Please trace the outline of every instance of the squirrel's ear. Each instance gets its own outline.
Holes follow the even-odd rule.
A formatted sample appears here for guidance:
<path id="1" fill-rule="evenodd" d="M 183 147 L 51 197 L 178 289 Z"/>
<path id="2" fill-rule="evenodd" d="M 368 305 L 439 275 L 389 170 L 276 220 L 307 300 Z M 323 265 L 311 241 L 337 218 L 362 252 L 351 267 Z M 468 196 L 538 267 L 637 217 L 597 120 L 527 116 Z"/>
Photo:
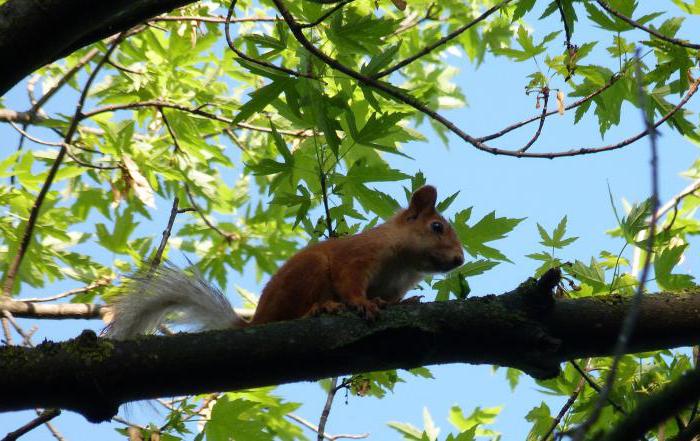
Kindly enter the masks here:
<path id="1" fill-rule="evenodd" d="M 411 217 L 417 217 L 420 213 L 428 211 L 434 211 L 437 198 L 437 192 L 436 188 L 430 185 L 426 185 L 413 192 L 407 212 L 411 213 Z"/>

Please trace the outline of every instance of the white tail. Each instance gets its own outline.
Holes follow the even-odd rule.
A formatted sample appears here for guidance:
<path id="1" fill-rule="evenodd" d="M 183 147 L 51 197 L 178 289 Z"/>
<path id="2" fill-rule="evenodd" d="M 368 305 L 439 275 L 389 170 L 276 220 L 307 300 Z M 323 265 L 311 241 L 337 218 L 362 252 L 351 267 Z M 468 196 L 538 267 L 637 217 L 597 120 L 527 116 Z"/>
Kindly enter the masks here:
<path id="1" fill-rule="evenodd" d="M 138 335 L 153 332 L 160 324 L 165 322 L 166 315 L 176 312 L 180 313 L 173 322 L 199 325 L 199 330 L 225 329 L 242 327 L 247 323 L 238 316 L 222 292 L 205 281 L 198 274 L 190 275 L 172 264 L 164 263 L 158 269 L 142 271 L 127 277 L 123 285 L 123 294 L 113 305 L 113 317 L 106 330 L 106 335 L 111 338 L 120 340 L 132 338 Z"/>

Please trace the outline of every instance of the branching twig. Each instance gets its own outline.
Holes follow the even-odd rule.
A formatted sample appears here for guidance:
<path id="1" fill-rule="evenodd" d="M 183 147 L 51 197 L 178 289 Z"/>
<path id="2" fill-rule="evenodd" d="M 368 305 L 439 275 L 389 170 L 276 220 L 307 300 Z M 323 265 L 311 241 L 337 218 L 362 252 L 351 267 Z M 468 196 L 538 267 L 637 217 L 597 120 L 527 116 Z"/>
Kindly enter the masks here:
<path id="1" fill-rule="evenodd" d="M 656 129 L 647 112 L 647 97 L 643 87 L 643 79 L 639 57 L 639 49 L 635 53 L 636 61 L 636 74 L 639 100 L 639 104 L 650 143 L 651 155 L 650 165 L 651 171 L 651 217 L 649 221 L 648 236 L 646 243 L 646 255 L 638 286 L 624 321 L 613 352 L 614 356 L 604 387 L 600 393 L 597 403 L 587 420 L 579 427 L 574 438 L 575 441 L 581 440 L 591 426 L 596 422 L 613 387 L 619 363 L 626 349 L 628 341 L 634 330 L 639 312 L 639 308 L 650 269 L 656 230 L 657 214 L 659 204 L 657 138 Z"/>

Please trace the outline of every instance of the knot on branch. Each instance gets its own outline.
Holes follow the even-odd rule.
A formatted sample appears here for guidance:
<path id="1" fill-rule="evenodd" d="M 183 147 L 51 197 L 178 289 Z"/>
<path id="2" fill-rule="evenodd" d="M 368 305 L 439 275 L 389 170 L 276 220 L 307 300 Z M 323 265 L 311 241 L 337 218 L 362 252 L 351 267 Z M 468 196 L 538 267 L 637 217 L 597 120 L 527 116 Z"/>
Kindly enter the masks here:
<path id="1" fill-rule="evenodd" d="M 561 280 L 561 268 L 552 268 L 547 271 L 538 279 L 530 278 L 519 286 L 515 291 L 527 311 L 539 315 L 550 311 L 555 302 L 554 297 L 554 290 Z"/>

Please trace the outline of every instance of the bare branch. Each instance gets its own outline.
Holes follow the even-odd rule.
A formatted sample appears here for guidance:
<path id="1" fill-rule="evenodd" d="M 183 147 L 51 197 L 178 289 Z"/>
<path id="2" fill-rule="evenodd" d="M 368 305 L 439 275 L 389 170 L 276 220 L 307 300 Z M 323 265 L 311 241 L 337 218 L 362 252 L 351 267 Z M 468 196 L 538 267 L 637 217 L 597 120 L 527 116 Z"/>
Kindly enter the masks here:
<path id="1" fill-rule="evenodd" d="M 0 300 L 0 311 L 7 311 L 18 317 L 22 317 L 42 319 L 92 319 L 101 318 L 110 309 L 104 305 L 81 303 L 67 303 L 45 304 L 39 304 L 31 302 L 8 300 Z"/>
<path id="2" fill-rule="evenodd" d="M 43 424 L 48 423 L 52 419 L 59 415 L 62 412 L 58 409 L 47 409 L 41 413 L 38 417 L 14 431 L 7 434 L 1 441 L 14 441 L 23 435 Z"/>

